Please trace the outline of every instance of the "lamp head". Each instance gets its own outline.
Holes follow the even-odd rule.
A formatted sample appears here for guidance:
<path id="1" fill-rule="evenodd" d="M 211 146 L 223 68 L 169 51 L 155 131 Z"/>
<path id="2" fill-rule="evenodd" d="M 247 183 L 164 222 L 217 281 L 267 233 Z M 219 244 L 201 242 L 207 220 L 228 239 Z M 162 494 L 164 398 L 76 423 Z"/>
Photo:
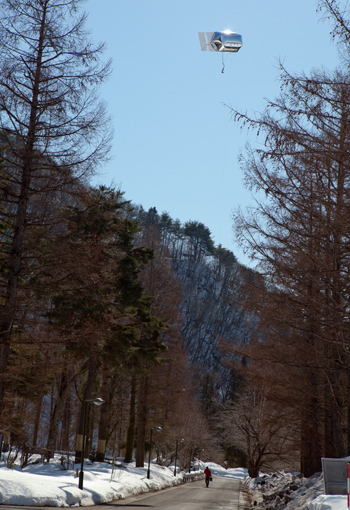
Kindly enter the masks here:
<path id="1" fill-rule="evenodd" d="M 101 398 L 97 397 L 99 398 L 95 398 L 94 400 L 91 401 L 96 405 L 99 406 L 105 403 L 105 401 Z"/>

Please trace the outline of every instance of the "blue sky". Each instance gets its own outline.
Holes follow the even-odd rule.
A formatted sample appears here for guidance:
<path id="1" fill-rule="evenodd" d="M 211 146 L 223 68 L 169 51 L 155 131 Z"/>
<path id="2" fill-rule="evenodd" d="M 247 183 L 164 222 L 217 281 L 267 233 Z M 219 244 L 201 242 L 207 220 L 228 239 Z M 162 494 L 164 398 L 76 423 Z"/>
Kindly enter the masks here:
<path id="1" fill-rule="evenodd" d="M 85 5 L 93 40 L 107 43 L 106 57 L 113 59 L 113 74 L 101 91 L 112 117 L 114 132 L 112 158 L 95 182 L 121 187 L 127 199 L 146 208 L 156 207 L 159 212 L 167 211 L 172 217 L 181 221 L 196 220 L 204 223 L 212 232 L 214 241 L 233 251 L 242 263 L 249 263 L 233 239 L 231 214 L 234 207 L 252 204 L 251 195 L 244 189 L 238 157 L 250 135 L 231 119 L 227 104 L 241 111 L 262 112 L 266 98 L 274 99 L 279 93 L 277 61 L 281 59 L 289 71 L 308 72 L 313 68 L 333 69 L 338 63 L 337 49 L 331 40 L 329 23 L 320 21 L 315 0 L 186 0 L 88 0 Z M 222 74 L 222 55 L 214 52 L 201 52 L 197 32 L 227 29 L 241 33 L 244 47 L 236 54 L 225 54 L 225 68 Z"/>

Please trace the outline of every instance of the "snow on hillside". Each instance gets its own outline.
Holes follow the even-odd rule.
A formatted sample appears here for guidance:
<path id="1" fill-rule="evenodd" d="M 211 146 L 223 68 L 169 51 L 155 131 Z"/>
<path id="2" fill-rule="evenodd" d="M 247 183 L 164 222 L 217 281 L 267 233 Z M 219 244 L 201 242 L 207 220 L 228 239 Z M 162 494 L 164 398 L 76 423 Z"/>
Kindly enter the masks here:
<path id="1" fill-rule="evenodd" d="M 84 490 L 79 490 L 75 470 L 62 470 L 60 456 L 55 456 L 49 463 L 41 464 L 31 464 L 22 470 L 18 465 L 9 470 L 3 462 L 0 466 L 0 504 L 26 506 L 51 506 L 55 507 L 88 506 L 105 503 L 146 492 L 157 490 L 182 483 L 184 473 L 180 473 L 175 477 L 173 473 L 174 467 L 160 466 L 154 463 L 151 464 L 151 478 L 147 480 L 147 465 L 143 468 L 136 468 L 134 463 L 126 464 L 119 463 L 112 474 L 112 466 L 105 463 L 93 463 L 87 462 L 84 466 Z M 246 469 L 226 469 L 214 463 L 209 463 L 214 476 L 222 476 L 234 478 L 244 478 Z M 204 464 L 200 462 L 200 469 L 205 468 Z"/>

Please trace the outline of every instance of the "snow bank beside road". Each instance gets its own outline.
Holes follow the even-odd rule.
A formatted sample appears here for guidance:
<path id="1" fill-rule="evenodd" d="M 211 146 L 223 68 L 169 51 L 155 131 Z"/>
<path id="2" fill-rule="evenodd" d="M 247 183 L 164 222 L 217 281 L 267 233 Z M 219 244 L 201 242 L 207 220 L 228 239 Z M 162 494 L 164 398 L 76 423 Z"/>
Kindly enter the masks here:
<path id="1" fill-rule="evenodd" d="M 308 507 L 308 510 L 345 510 L 347 507 L 347 497 L 338 495 L 336 496 L 331 496 L 319 495 L 315 500 L 311 501 Z"/>
<path id="2" fill-rule="evenodd" d="M 202 465 L 201 469 L 203 469 L 208 466 L 212 473 L 213 477 L 217 476 L 222 477 L 227 477 L 232 478 L 239 479 L 243 480 L 247 475 L 247 469 L 243 468 L 229 468 L 227 469 L 215 463 L 209 462 L 207 463 L 202 463 Z"/>
<path id="3" fill-rule="evenodd" d="M 322 473 L 317 474 L 309 478 L 304 478 L 295 473 L 291 473 L 279 472 L 280 473 L 262 474 L 260 477 L 253 479 L 246 477 L 244 481 L 245 488 L 250 495 L 251 503 L 259 510 L 270 508 L 278 510 L 346 510 L 347 506 L 347 496 L 324 496 L 323 477 Z"/>
<path id="4" fill-rule="evenodd" d="M 62 471 L 59 460 L 54 459 L 48 464 L 41 464 L 29 466 L 23 470 L 0 468 L 0 504 L 27 506 L 55 506 L 59 507 L 78 506 L 88 506 L 105 503 L 141 493 L 172 486 L 182 482 L 182 475 L 173 476 L 173 471 L 163 466 L 152 465 L 151 472 L 151 479 L 147 479 L 147 468 L 135 468 L 134 462 L 122 468 L 116 469 L 113 477 L 111 465 L 101 463 L 87 464 L 84 468 L 84 488 L 82 492 L 78 487 L 78 479 L 73 471 Z"/>
<path id="5" fill-rule="evenodd" d="M 84 468 L 84 488 L 82 492 L 78 487 L 78 480 L 75 476 L 75 471 L 63 471 L 60 462 L 60 457 L 58 456 L 49 463 L 30 465 L 22 470 L 17 466 L 13 469 L 8 469 L 3 462 L 0 466 L 0 504 L 27 506 L 51 506 L 56 507 L 89 506 L 105 503 L 146 492 L 162 489 L 182 483 L 183 473 L 173 476 L 174 467 L 167 467 L 151 463 L 151 478 L 147 480 L 147 468 L 136 468 L 134 463 L 122 464 L 112 472 L 112 467 L 105 463 L 85 463 Z M 214 476 L 224 476 L 234 478 L 244 478 L 245 470 L 225 469 L 215 463 L 209 463 Z M 207 464 L 200 462 L 199 469 L 204 469 Z"/>

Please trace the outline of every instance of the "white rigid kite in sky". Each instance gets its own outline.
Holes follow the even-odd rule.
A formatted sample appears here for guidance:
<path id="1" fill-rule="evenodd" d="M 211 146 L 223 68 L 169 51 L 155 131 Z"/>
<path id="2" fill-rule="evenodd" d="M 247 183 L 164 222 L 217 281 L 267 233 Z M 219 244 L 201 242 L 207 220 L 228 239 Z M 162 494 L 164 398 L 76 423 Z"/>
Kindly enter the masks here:
<path id="1" fill-rule="evenodd" d="M 202 51 L 230 52 L 238 52 L 243 44 L 242 37 L 240 34 L 228 30 L 220 32 L 219 31 L 213 32 L 198 32 L 199 36 L 201 48 Z"/>

